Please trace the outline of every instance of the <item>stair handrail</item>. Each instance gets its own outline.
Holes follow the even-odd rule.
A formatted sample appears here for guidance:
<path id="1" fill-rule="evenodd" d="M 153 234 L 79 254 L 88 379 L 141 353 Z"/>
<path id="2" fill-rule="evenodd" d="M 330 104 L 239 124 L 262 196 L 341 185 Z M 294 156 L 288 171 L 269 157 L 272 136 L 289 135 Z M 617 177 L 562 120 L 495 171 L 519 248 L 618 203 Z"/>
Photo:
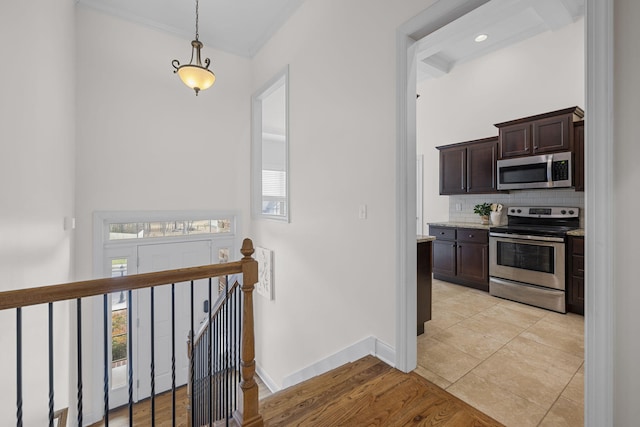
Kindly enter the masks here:
<path id="1" fill-rule="evenodd" d="M 106 278 L 95 279 L 52 285 L 13 290 L 0 292 L 0 310 L 3 310 L 82 298 L 107 294 L 115 292 L 141 289 L 170 284 L 240 273 L 243 267 L 243 260 L 232 262 L 156 272 Z"/>
<path id="2" fill-rule="evenodd" d="M 258 262 L 252 257 L 254 250 L 251 239 L 244 238 L 241 251 L 244 257 L 239 261 L 195 267 L 117 277 L 86 280 L 54 285 L 20 289 L 0 292 L 0 311 L 108 294 L 115 292 L 134 290 L 242 273 L 243 282 L 241 286 L 242 300 L 241 353 L 240 357 L 241 373 L 240 392 L 238 409 L 234 414 L 234 418 L 242 427 L 263 427 L 263 420 L 258 410 L 258 387 L 254 378 L 255 372 L 255 347 L 253 301 L 254 284 L 258 282 Z"/>

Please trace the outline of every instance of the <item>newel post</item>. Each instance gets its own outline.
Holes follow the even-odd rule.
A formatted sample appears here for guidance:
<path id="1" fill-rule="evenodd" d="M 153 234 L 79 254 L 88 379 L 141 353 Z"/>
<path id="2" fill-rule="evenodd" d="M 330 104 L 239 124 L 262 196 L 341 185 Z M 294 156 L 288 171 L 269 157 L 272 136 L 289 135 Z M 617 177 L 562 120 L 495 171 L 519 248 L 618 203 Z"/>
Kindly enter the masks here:
<path id="1" fill-rule="evenodd" d="M 243 280 L 242 288 L 243 306 L 241 345 L 241 378 L 237 411 L 234 414 L 234 418 L 240 426 L 259 427 L 263 426 L 263 419 L 259 412 L 259 405 L 258 386 L 254 378 L 255 370 L 255 347 L 253 301 L 253 292 L 255 284 L 258 280 L 258 263 L 252 256 L 254 252 L 253 244 L 250 239 L 244 239 L 241 252 L 244 256 L 242 260 Z"/>

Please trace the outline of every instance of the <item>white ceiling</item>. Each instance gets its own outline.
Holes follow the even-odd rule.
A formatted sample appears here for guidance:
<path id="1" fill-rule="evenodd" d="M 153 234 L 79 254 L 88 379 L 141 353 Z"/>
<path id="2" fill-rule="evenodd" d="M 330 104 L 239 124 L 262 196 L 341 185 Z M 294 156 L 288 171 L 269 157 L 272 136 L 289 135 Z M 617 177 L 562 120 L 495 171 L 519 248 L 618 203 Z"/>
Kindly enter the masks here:
<path id="1" fill-rule="evenodd" d="M 554 31 L 574 22 L 584 14 L 584 0 L 492 0 L 477 8 L 450 24 L 426 36 L 418 42 L 418 81 L 443 76 L 449 72 L 456 66 L 491 52 L 547 31 Z M 489 39 L 480 43 L 473 41 L 478 34 L 487 34 Z"/>
<path id="2" fill-rule="evenodd" d="M 199 36 L 205 46 L 219 49 L 245 57 L 253 57 L 269 39 L 305 0 L 199 0 Z M 190 41 L 195 37 L 195 0 L 78 0 L 79 3 L 131 21 L 179 35 Z"/>
<path id="3" fill-rule="evenodd" d="M 437 77 L 447 73 L 455 66 L 490 52 L 549 30 L 556 30 L 576 20 L 584 14 L 584 0 L 491 0 L 454 22 L 430 34 L 418 42 L 418 80 Z M 305 0 L 199 0 L 199 29 L 200 39 L 206 47 L 216 48 L 245 57 L 253 57 L 268 40 Z M 101 11 L 138 23 L 176 34 L 191 41 L 195 34 L 195 0 L 78 0 L 78 2 Z M 489 34 L 489 38 L 483 43 L 475 43 L 472 38 L 481 33 Z"/>

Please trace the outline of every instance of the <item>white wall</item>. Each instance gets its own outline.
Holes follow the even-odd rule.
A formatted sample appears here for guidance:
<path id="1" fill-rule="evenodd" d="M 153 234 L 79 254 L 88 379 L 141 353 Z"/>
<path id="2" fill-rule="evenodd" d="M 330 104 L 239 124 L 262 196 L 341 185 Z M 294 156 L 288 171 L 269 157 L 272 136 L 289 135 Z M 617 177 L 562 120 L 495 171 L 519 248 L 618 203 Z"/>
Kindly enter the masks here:
<path id="1" fill-rule="evenodd" d="M 424 214 L 425 222 L 449 220 L 449 196 L 439 196 L 439 158 L 437 146 L 498 135 L 498 130 L 493 124 L 573 106 L 584 108 L 584 19 L 580 20 L 554 32 L 547 32 L 453 68 L 450 73 L 440 78 L 426 80 L 418 84 L 418 92 L 421 96 L 417 101 L 417 152 L 424 155 Z"/>
<path id="2" fill-rule="evenodd" d="M 173 70 L 171 61 L 176 58 L 182 63 L 188 62 L 191 52 L 190 41 L 78 6 L 78 125 L 77 172 L 78 272 L 80 277 L 91 277 L 92 228 L 92 213 L 97 210 L 136 210 L 245 209 L 248 204 L 248 190 L 249 133 L 250 61 L 239 57 L 204 47 L 202 56 L 211 58 L 211 67 L 217 78 L 215 85 L 197 96 L 183 84 Z"/>
<path id="3" fill-rule="evenodd" d="M 638 141 L 638 115 L 640 111 L 640 60 L 638 54 L 638 41 L 640 37 L 640 29 L 637 24 L 640 19 L 640 3 L 635 0 L 616 0 L 614 6 L 615 11 L 614 24 L 615 33 L 614 70 L 614 160 L 615 204 L 610 211 L 613 216 L 615 246 L 612 258 L 615 278 L 613 310 L 616 328 L 614 354 L 615 371 L 614 376 L 614 426 L 636 426 L 640 417 L 640 367 L 637 360 L 640 350 L 640 323 L 638 319 L 638 305 L 640 301 L 640 282 L 638 272 L 638 213 L 640 209 L 640 201 L 638 189 L 640 185 L 640 169 L 637 164 L 640 157 L 640 145 Z"/>
<path id="4" fill-rule="evenodd" d="M 256 295 L 256 316 L 257 362 L 279 388 L 286 377 L 369 336 L 374 336 L 390 346 L 395 346 L 395 184 L 395 89 L 396 27 L 429 5 L 432 1 L 307 0 L 253 60 L 253 89 L 257 90 L 286 65 L 290 63 L 290 147 L 291 223 L 256 221 L 251 225 L 256 244 L 274 250 L 274 302 Z M 358 204 L 368 204 L 368 219 L 358 219 Z"/>
<path id="5" fill-rule="evenodd" d="M 191 54 L 191 41 L 99 12 L 80 4 L 77 8 L 77 160 L 77 275 L 82 279 L 100 275 L 92 269 L 94 244 L 92 233 L 92 215 L 96 211 L 169 211 L 210 210 L 238 211 L 239 237 L 247 236 L 249 212 L 249 137 L 251 81 L 250 60 L 205 47 L 202 52 L 204 58 L 209 57 L 212 63 L 210 67 L 217 77 L 215 85 L 197 96 L 180 81 L 171 64 L 173 58 L 187 64 Z M 92 383 L 91 363 L 85 363 L 85 418 L 95 420 L 100 417 L 99 397 L 93 394 L 103 387 Z M 91 331 L 87 326 L 83 351 L 87 360 L 92 360 Z M 92 323 L 92 303 L 83 304 L 87 325 Z M 233 258 L 241 257 L 238 246 Z"/>
<path id="6" fill-rule="evenodd" d="M 71 277 L 73 232 L 63 230 L 64 216 L 73 217 L 74 206 L 75 90 L 74 1 L 35 0 L 28 2 L 0 2 L 0 50 L 4 62 L 0 70 L 0 142 L 2 149 L 0 156 L 0 291 L 67 282 Z M 24 425 L 45 425 L 48 397 L 47 376 L 47 364 L 42 362 L 42 356 L 47 354 L 46 310 L 39 307 L 23 309 Z M 0 388 L 0 425 L 15 425 L 16 404 L 15 355 L 15 310 L 0 313 L 0 365 L 4 366 Z M 56 409 L 67 406 L 68 390 L 68 312 L 65 304 L 56 304 L 54 323 L 56 327 Z"/>

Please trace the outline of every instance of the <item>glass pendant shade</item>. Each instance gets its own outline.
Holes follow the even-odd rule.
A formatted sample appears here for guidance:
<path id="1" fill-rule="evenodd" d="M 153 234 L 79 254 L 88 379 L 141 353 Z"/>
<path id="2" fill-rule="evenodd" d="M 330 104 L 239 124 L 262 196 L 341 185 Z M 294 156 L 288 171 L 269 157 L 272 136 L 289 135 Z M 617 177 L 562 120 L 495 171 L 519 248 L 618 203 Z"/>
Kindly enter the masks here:
<path id="1" fill-rule="evenodd" d="M 182 65 L 177 71 L 177 73 L 184 84 L 190 88 L 195 90 L 196 94 L 201 90 L 206 90 L 214 84 L 215 80 L 215 76 L 213 72 L 201 66 L 193 65 Z"/>

